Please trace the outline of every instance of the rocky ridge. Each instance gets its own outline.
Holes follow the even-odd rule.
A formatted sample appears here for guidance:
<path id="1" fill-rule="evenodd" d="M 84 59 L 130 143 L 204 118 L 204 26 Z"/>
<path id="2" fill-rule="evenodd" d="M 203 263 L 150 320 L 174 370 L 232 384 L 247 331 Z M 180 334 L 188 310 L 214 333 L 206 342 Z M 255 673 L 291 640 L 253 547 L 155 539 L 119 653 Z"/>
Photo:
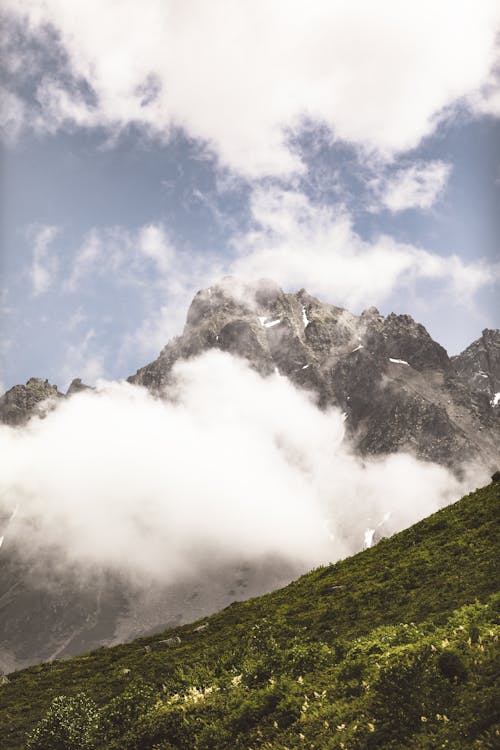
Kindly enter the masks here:
<path id="1" fill-rule="evenodd" d="M 376 308 L 368 308 L 359 317 L 340 307 L 321 302 L 303 290 L 293 294 L 286 293 L 271 282 L 261 282 L 254 287 L 244 287 L 229 278 L 219 284 L 197 293 L 189 309 L 183 334 L 166 345 L 155 361 L 140 369 L 129 381 L 146 387 L 155 393 L 167 392 L 172 380 L 172 368 L 177 360 L 193 357 L 209 349 L 219 349 L 246 359 L 252 367 L 265 376 L 277 371 L 298 386 L 311 392 L 320 407 L 337 406 L 346 414 L 347 433 L 356 450 L 366 455 L 408 451 L 422 458 L 438 462 L 459 471 L 465 460 L 479 461 L 491 469 L 497 463 L 500 438 L 500 413 L 494 397 L 500 389 L 500 331 L 487 331 L 461 355 L 451 358 L 440 344 L 434 341 L 424 327 L 407 315 L 381 315 Z"/>

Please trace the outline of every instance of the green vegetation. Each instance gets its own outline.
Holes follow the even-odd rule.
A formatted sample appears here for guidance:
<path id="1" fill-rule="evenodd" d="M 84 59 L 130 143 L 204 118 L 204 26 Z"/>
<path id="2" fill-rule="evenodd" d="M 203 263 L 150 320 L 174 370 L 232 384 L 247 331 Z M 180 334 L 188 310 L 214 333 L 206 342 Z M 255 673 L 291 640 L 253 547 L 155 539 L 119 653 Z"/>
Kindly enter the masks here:
<path id="1" fill-rule="evenodd" d="M 184 750 L 285 749 L 346 750 L 376 749 L 399 750 L 492 750 L 500 744 L 499 651 L 500 619 L 498 509 L 500 483 L 494 482 L 399 534 L 351 558 L 315 570 L 278 592 L 230 606 L 206 620 L 113 648 L 103 648 L 82 657 L 41 665 L 9 675 L 9 683 L 0 686 L 0 745 L 5 750 Z"/>

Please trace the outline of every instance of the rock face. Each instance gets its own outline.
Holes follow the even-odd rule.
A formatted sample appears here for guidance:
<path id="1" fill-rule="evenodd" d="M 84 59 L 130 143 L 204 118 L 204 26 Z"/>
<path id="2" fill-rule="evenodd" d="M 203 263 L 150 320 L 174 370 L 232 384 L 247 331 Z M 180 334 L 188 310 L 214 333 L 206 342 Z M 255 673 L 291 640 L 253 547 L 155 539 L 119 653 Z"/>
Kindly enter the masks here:
<path id="1" fill-rule="evenodd" d="M 33 377 L 29 379 L 25 385 L 15 385 L 0 398 L 0 422 L 14 426 L 24 424 L 35 414 L 42 416 L 57 403 L 58 399 L 63 397 L 55 385 L 51 385 L 48 381 Z"/>
<path id="2" fill-rule="evenodd" d="M 467 381 L 471 389 L 485 394 L 493 399 L 495 395 L 500 392 L 500 330 L 485 329 L 479 339 L 474 342 L 459 355 L 452 358 L 453 365 L 458 374 Z"/>
<path id="3" fill-rule="evenodd" d="M 43 418 L 47 412 L 56 407 L 60 400 L 79 392 L 93 389 L 83 383 L 80 378 L 73 379 L 65 395 L 61 393 L 56 385 L 50 384 L 48 380 L 32 377 L 24 385 L 20 384 L 13 387 L 0 397 L 0 422 L 12 426 L 21 426 L 26 424 L 32 416 L 38 416 Z"/>
<path id="4" fill-rule="evenodd" d="M 390 314 L 385 318 L 373 307 L 356 316 L 341 308 L 321 302 L 304 291 L 288 294 L 271 282 L 263 282 L 250 289 L 227 279 L 217 285 L 197 293 L 190 307 L 183 333 L 164 348 L 157 360 L 141 369 L 128 380 L 145 386 L 157 394 L 167 389 L 171 382 L 173 365 L 180 359 L 192 357 L 210 348 L 217 348 L 244 358 L 263 376 L 278 371 L 298 386 L 312 392 L 320 407 L 337 406 L 346 414 L 347 433 L 355 448 L 363 454 L 380 454 L 404 450 L 459 470 L 466 459 L 479 460 L 487 466 L 496 466 L 500 441 L 500 404 L 495 404 L 495 395 L 500 389 L 500 331 L 487 331 L 462 354 L 450 359 L 442 346 L 433 340 L 424 327 L 407 315 Z"/>
<path id="5" fill-rule="evenodd" d="M 267 280 L 249 288 L 229 279 L 196 294 L 188 311 L 184 332 L 165 346 L 158 359 L 139 370 L 129 381 L 146 387 L 156 394 L 166 395 L 175 378 L 174 365 L 179 359 L 188 359 L 210 349 L 219 349 L 243 358 L 264 377 L 277 372 L 311 394 L 321 408 L 337 406 L 346 414 L 347 437 L 361 454 L 374 455 L 404 450 L 451 467 L 458 472 L 466 459 L 478 460 L 493 471 L 499 466 L 500 404 L 495 395 L 500 392 L 500 331 L 486 331 L 460 355 L 450 359 L 443 347 L 434 341 L 424 327 L 405 314 L 383 316 L 373 307 L 358 315 L 316 299 L 303 290 L 289 295 Z M 250 567 L 241 560 L 224 569 L 202 571 L 195 580 L 180 581 L 167 589 L 151 586 L 145 591 L 132 590 L 126 580 L 101 574 L 85 581 L 50 567 L 49 561 L 27 562 L 9 545 L 8 518 L 0 518 L 0 536 L 6 535 L 0 550 L 0 673 L 46 659 L 75 655 L 103 644 L 111 644 L 207 615 L 237 599 L 244 599 L 283 585 L 298 573 L 277 560 L 263 561 L 260 567 Z M 42 416 L 59 401 L 88 387 L 75 379 L 65 396 L 46 381 L 33 378 L 25 385 L 16 386 L 0 398 L 0 421 L 19 428 L 33 415 Z"/>

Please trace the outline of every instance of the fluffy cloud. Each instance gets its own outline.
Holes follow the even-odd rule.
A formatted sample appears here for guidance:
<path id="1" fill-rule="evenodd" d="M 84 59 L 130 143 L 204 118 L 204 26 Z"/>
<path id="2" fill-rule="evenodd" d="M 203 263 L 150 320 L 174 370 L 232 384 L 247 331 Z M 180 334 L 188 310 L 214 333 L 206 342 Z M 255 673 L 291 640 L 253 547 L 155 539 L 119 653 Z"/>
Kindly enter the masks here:
<path id="1" fill-rule="evenodd" d="M 421 164 L 420 163 L 396 170 L 392 175 L 385 180 L 375 184 L 375 189 L 379 194 L 379 199 L 382 206 L 394 213 L 413 208 L 425 210 L 431 208 L 444 190 L 448 181 L 451 171 L 451 165 L 438 160 Z"/>
<path id="2" fill-rule="evenodd" d="M 495 41 L 500 21 L 500 10 L 496 0 L 454 2 L 450 0 L 403 3 L 393 0 L 375 4 L 364 0 L 319 0 L 315 3 L 287 0 L 242 2 L 195 0 L 187 4 L 163 0 L 104 2 L 97 0 L 28 0 L 21 5 L 14 0 L 5 0 L 4 9 L 51 53 L 57 38 L 62 49 L 50 73 L 40 67 L 36 97 L 41 108 L 31 113 L 31 124 L 41 131 L 76 125 L 83 127 L 103 126 L 114 134 L 133 122 L 157 137 L 168 138 L 172 128 L 181 127 L 217 153 L 222 163 L 248 176 L 285 175 L 302 168 L 299 158 L 287 145 L 287 136 L 299 127 L 304 118 L 325 124 L 335 136 L 387 156 L 415 147 L 458 103 L 479 112 L 496 111 L 493 75 L 498 58 Z"/>
<path id="3" fill-rule="evenodd" d="M 47 292 L 54 280 L 58 264 L 56 255 L 50 253 L 50 246 L 57 235 L 59 231 L 58 227 L 46 225 L 36 229 L 34 239 L 33 256 L 30 271 L 30 276 L 34 294 L 37 295 Z"/>
<path id="4" fill-rule="evenodd" d="M 75 252 L 71 270 L 62 286 L 63 291 L 74 293 L 76 297 L 99 284 L 101 299 L 115 300 L 117 294 L 127 294 L 127 308 L 136 310 L 126 328 L 121 329 L 115 357 L 118 362 L 129 361 L 132 352 L 136 367 L 163 348 L 167 341 L 182 330 L 187 309 L 195 292 L 228 274 L 249 281 L 264 277 L 271 278 L 288 291 L 303 287 L 323 299 L 356 311 L 373 304 L 384 306 L 397 295 L 410 293 L 415 301 L 425 295 L 425 282 L 434 282 L 445 305 L 452 298 L 455 305 L 470 306 L 478 292 L 500 278 L 500 267 L 480 260 L 468 262 L 454 255 L 444 256 L 383 236 L 370 242 L 363 240 L 355 230 L 349 212 L 327 205 L 314 203 L 301 192 L 270 187 L 254 189 L 250 200 L 251 226 L 245 233 L 234 234 L 225 255 L 213 256 L 203 251 L 180 251 L 163 224 L 146 224 L 131 230 L 121 226 L 95 228 L 87 234 Z M 81 347 L 78 342 L 71 350 L 58 377 L 62 381 L 87 371 L 84 359 L 74 357 Z M 87 354 L 96 364 L 88 373 L 93 380 L 102 374 L 103 354 L 93 338 Z M 96 330 L 103 327 L 106 309 L 101 307 L 97 318 L 87 306 L 90 316 L 89 325 Z M 116 311 L 108 308 L 108 314 L 115 317 Z"/>
<path id="5" fill-rule="evenodd" d="M 255 223 L 253 230 L 234 240 L 239 256 L 233 264 L 231 271 L 246 278 L 270 277 L 285 287 L 294 289 L 304 287 L 323 298 L 355 309 L 365 305 L 384 303 L 395 291 L 413 288 L 420 280 L 432 280 L 440 283 L 443 291 L 452 293 L 463 304 L 469 303 L 478 290 L 500 278 L 500 267 L 477 261 L 468 263 L 456 256 L 442 256 L 409 244 L 400 243 L 387 236 L 382 236 L 372 243 L 366 242 L 354 231 L 350 216 L 329 206 L 315 205 L 302 193 L 271 188 L 256 190 L 253 195 L 252 210 Z"/>
<path id="6" fill-rule="evenodd" d="M 402 455 L 360 462 L 342 442 L 343 420 L 339 411 L 322 412 L 287 381 L 277 375 L 264 379 L 228 354 L 212 351 L 195 360 L 176 365 L 177 386 L 172 401 L 159 401 L 140 388 L 126 384 L 101 384 L 96 393 L 78 393 L 41 419 L 35 418 L 23 430 L 0 426 L 0 509 L 7 518 L 17 505 L 19 510 L 6 531 L 6 543 L 16 544 L 27 557 L 49 552 L 66 565 L 97 566 L 169 583 L 202 568 L 208 559 L 212 563 L 238 560 L 257 561 L 270 554 L 303 568 L 341 557 L 361 548 L 366 527 L 374 528 L 385 519 L 384 534 L 398 530 L 459 496 L 469 484 L 461 484 L 443 468 Z"/>

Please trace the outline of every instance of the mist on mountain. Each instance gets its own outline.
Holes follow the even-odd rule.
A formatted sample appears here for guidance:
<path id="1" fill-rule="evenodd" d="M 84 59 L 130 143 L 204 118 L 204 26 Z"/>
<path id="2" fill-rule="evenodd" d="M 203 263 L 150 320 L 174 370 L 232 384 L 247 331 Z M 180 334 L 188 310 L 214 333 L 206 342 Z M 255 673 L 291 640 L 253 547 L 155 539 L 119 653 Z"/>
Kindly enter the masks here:
<path id="1" fill-rule="evenodd" d="M 41 558 L 81 574 L 99 568 L 121 573 L 140 586 L 146 579 L 168 584 L 203 570 L 206 565 L 244 559 L 251 562 L 273 555 L 300 570 L 346 556 L 362 548 L 367 528 L 387 536 L 432 512 L 484 480 L 480 470 L 468 470 L 461 481 L 445 468 L 403 453 L 360 459 L 344 439 L 344 416 L 337 407 L 321 411 L 307 394 L 276 373 L 263 377 L 242 360 L 221 351 L 209 351 L 191 360 L 176 363 L 173 373 L 174 384 L 165 400 L 152 396 L 147 390 L 131 384 L 102 382 L 95 391 L 78 392 L 41 418 L 33 418 L 23 429 L 0 426 L 2 512 L 6 520 L 3 542 L 31 561 Z"/>

